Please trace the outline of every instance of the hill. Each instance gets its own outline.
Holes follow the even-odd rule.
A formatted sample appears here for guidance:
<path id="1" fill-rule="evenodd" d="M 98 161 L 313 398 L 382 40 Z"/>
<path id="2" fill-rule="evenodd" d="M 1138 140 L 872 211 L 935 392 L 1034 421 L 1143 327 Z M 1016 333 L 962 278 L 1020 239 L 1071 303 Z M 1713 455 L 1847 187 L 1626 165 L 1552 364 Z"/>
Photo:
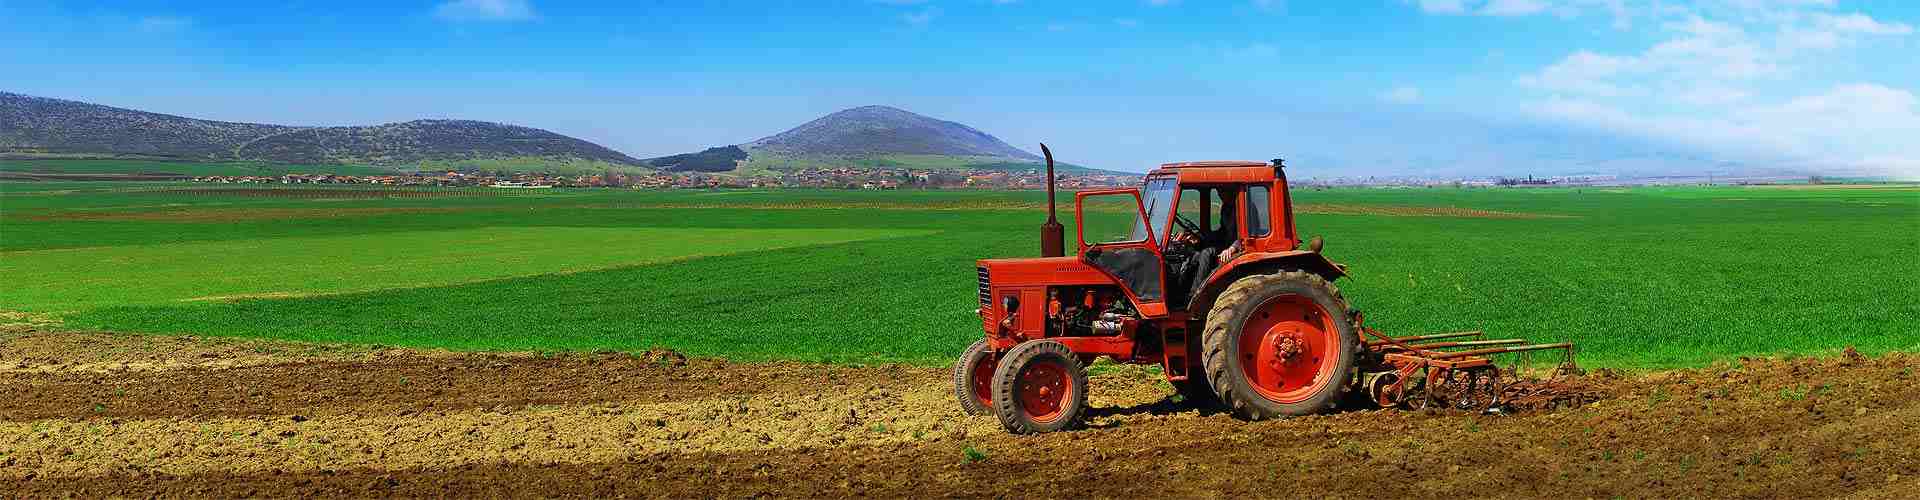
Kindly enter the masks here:
<path id="1" fill-rule="evenodd" d="M 738 170 L 746 172 L 839 167 L 992 170 L 1027 170 L 1041 166 L 1041 157 L 1013 146 L 991 135 L 961 123 L 936 119 L 888 106 L 862 106 L 833 113 L 776 134 L 740 145 L 711 148 L 706 151 L 649 159 L 646 164 L 663 170 L 717 172 Z M 1061 163 L 1060 169 L 1067 172 L 1092 170 Z"/>
<path id="2" fill-rule="evenodd" d="M 644 162 L 590 142 L 535 128 L 468 120 L 421 120 L 370 126 L 311 127 L 212 121 L 72 101 L 0 92 L 0 155 L 14 157 L 69 158 L 133 158 L 186 161 L 240 161 L 312 165 L 341 164 L 370 165 L 397 168 L 442 168 L 456 166 L 496 167 L 506 165 L 538 170 L 544 166 L 637 168 Z"/>
<path id="3" fill-rule="evenodd" d="M 853 156 L 890 154 L 993 157 L 1021 160 L 1039 160 L 1039 156 L 1016 148 L 991 135 L 959 123 L 935 119 L 896 108 L 884 106 L 863 106 L 833 113 L 777 134 L 748 143 L 749 149 L 803 156 Z"/>

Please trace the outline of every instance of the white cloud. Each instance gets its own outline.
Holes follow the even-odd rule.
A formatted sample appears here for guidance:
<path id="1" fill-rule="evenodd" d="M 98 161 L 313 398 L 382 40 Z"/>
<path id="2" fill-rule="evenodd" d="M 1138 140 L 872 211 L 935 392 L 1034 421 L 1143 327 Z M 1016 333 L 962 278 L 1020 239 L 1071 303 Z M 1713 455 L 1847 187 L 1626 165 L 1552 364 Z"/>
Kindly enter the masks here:
<path id="1" fill-rule="evenodd" d="M 910 25 L 917 26 L 925 26 L 931 23 L 940 13 L 940 9 L 931 7 L 920 11 L 903 14 L 901 18 L 905 22 Z"/>
<path id="2" fill-rule="evenodd" d="M 1231 47 L 1226 48 L 1224 52 L 1227 57 L 1236 59 L 1243 58 L 1270 58 L 1279 55 L 1279 48 L 1273 44 L 1265 43 L 1253 43 L 1248 45 Z"/>
<path id="3" fill-rule="evenodd" d="M 1920 180 L 1920 157 L 1907 146 L 1912 137 L 1920 137 L 1920 107 L 1912 91 L 1866 83 L 1836 85 L 1822 93 L 1799 96 L 1773 104 L 1727 107 L 1715 113 L 1699 114 L 1632 112 L 1594 100 L 1555 96 L 1531 107 L 1542 116 L 1611 130 L 1617 133 L 1702 147 L 1731 159 L 1763 165 L 1832 168 L 1867 174 Z"/>
<path id="4" fill-rule="evenodd" d="M 1554 120 L 1700 148 L 1720 158 L 1762 166 L 1823 169 L 1920 179 L 1920 152 L 1908 144 L 1920 134 L 1920 105 L 1909 82 L 1896 87 L 1882 83 L 1835 80 L 1820 69 L 1855 56 L 1848 48 L 1915 34 L 1912 25 L 1853 12 L 1840 12 L 1831 0 L 1703 0 L 1697 3 L 1629 2 L 1614 0 L 1553 0 L 1501 12 L 1548 12 L 1570 20 L 1588 11 L 1612 14 L 1616 28 L 1638 17 L 1657 22 L 1656 38 L 1634 51 L 1574 49 L 1557 61 L 1514 78 L 1516 85 L 1534 92 L 1519 101 L 1534 113 Z M 1491 15 L 1501 0 L 1459 2 L 1465 13 Z"/>
<path id="5" fill-rule="evenodd" d="M 1436 14 L 1463 14 L 1467 12 L 1467 8 L 1465 0 L 1418 0 L 1417 3 L 1420 9 L 1424 12 Z"/>
<path id="6" fill-rule="evenodd" d="M 1482 15 L 1501 16 L 1516 16 L 1536 14 L 1547 10 L 1550 5 L 1540 0 L 1490 0 L 1476 11 Z"/>
<path id="7" fill-rule="evenodd" d="M 447 20 L 460 21 L 516 21 L 533 19 L 535 14 L 530 4 L 525 0 L 453 0 L 439 4 L 433 12 L 436 17 Z"/>
<path id="8" fill-rule="evenodd" d="M 1727 6 L 1749 10 L 1763 10 L 1786 9 L 1808 7 L 1831 8 L 1837 5 L 1835 0 L 1719 0 L 1717 3 Z M 1712 4 L 1717 2 L 1706 2 Z"/>
<path id="9" fill-rule="evenodd" d="M 1717 106 L 1733 104 L 1747 99 L 1752 96 L 1752 92 L 1731 86 L 1708 83 L 1685 88 L 1675 89 L 1671 96 L 1676 101 L 1694 106 Z"/>
<path id="10" fill-rule="evenodd" d="M 1519 77 L 1518 82 L 1523 85 L 1559 93 L 1568 93 L 1591 96 L 1614 97 L 1632 93 L 1629 89 L 1614 80 L 1622 76 L 1644 71 L 1641 60 L 1633 57 L 1613 56 L 1582 50 L 1568 56 L 1534 74 Z"/>
<path id="11" fill-rule="evenodd" d="M 1418 88 L 1410 86 L 1399 86 L 1384 92 L 1379 95 L 1380 99 L 1387 102 L 1399 104 L 1409 104 L 1418 102 L 1421 97 L 1421 92 Z"/>
<path id="12" fill-rule="evenodd" d="M 1470 14 L 1505 17 L 1530 15 L 1545 12 L 1555 7 L 1553 3 L 1547 0 L 1404 0 L 1417 5 L 1421 11 L 1431 14 L 1448 15 L 1461 15 Z M 1581 1 L 1596 1 L 1594 0 L 1577 0 Z"/>
<path id="13" fill-rule="evenodd" d="M 1815 15 L 1816 24 L 1822 28 L 1840 33 L 1853 33 L 1869 35 L 1906 35 L 1913 33 L 1913 27 L 1903 23 L 1882 23 L 1864 14 L 1854 13 L 1842 16 L 1821 13 Z"/>

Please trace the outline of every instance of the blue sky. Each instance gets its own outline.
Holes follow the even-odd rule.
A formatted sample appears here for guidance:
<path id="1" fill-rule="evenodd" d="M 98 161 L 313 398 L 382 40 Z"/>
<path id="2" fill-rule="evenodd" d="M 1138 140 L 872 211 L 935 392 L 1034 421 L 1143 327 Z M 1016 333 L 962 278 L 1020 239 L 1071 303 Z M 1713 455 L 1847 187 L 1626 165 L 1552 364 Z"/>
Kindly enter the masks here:
<path id="1" fill-rule="evenodd" d="M 645 157 L 749 141 L 836 110 L 866 104 L 890 105 L 975 126 L 1026 149 L 1046 140 L 1065 160 L 1136 172 L 1165 160 L 1286 157 L 1308 176 L 1715 172 L 1782 169 L 1920 177 L 1920 102 L 1919 2 L 1819 0 L 1568 0 L 1134 1 L 956 0 L 566 3 L 544 0 L 471 0 L 407 2 L 52 2 L 0 0 L 0 89 L 211 119 L 318 125 L 367 124 L 430 117 L 482 119 L 551 129 Z"/>

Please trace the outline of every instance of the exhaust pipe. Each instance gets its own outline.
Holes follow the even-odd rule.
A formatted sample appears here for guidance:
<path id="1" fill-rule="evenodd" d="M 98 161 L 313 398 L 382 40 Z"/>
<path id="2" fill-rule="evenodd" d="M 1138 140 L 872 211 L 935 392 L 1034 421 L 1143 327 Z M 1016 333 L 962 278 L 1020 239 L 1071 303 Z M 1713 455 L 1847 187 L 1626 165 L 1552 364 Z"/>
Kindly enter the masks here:
<path id="1" fill-rule="evenodd" d="M 1047 188 L 1048 216 L 1041 228 L 1041 257 L 1060 257 L 1064 255 L 1063 227 L 1056 219 L 1054 160 L 1049 148 L 1042 142 L 1040 146 L 1045 157 L 1047 169 Z"/>

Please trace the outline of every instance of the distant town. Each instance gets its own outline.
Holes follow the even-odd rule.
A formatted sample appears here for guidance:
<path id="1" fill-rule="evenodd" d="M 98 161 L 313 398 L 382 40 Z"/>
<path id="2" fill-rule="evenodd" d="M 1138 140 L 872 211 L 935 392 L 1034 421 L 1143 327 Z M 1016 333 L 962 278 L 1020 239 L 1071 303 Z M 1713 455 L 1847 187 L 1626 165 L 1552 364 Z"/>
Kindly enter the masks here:
<path id="1" fill-rule="evenodd" d="M 1039 189 L 1045 186 L 1045 174 L 1043 170 L 998 171 L 844 168 L 815 168 L 778 172 L 774 175 L 754 176 L 663 172 L 643 174 L 629 174 L 615 171 L 571 176 L 536 173 L 508 173 L 473 171 L 420 172 L 383 175 L 291 174 L 276 176 L 203 176 L 192 178 L 194 182 L 228 184 L 317 184 L 507 188 L 512 189 L 577 188 L 605 187 L 647 189 L 785 188 L 864 189 Z M 1110 173 L 1056 173 L 1058 187 L 1072 189 L 1138 185 L 1141 176 Z"/>
<path id="2" fill-rule="evenodd" d="M 613 171 L 572 176 L 537 173 L 512 173 L 473 171 L 447 171 L 400 173 L 384 175 L 292 174 L 276 176 L 204 176 L 191 178 L 194 182 L 225 184 L 299 184 L 434 187 L 485 187 L 511 189 L 588 188 L 675 189 L 752 189 L 787 188 L 892 190 L 897 189 L 962 189 L 1013 190 L 1044 189 L 1044 170 L 988 171 L 864 168 L 850 167 L 801 169 L 757 176 L 685 172 L 631 174 Z M 1587 186 L 1819 184 L 1847 180 L 1793 175 L 1732 177 L 1725 176 L 1620 177 L 1613 175 L 1569 175 L 1565 176 L 1450 178 L 1373 176 L 1293 179 L 1295 188 L 1372 187 L 1454 187 L 1458 188 Z M 1057 174 L 1059 188 L 1068 190 L 1139 185 L 1141 175 L 1075 172 Z"/>

